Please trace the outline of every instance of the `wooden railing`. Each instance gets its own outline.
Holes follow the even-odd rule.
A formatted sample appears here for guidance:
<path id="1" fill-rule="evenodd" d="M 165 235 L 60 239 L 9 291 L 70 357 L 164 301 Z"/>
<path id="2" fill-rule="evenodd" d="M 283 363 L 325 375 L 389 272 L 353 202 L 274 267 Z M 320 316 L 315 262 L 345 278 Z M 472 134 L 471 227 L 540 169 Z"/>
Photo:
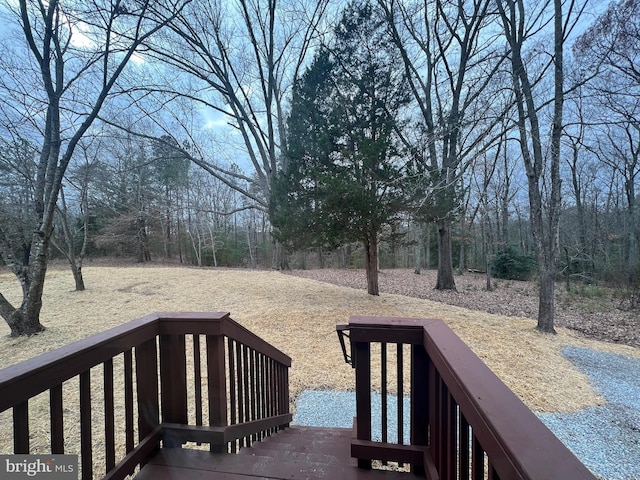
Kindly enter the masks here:
<path id="1" fill-rule="evenodd" d="M 208 443 L 212 451 L 234 451 L 287 425 L 291 420 L 289 409 L 288 373 L 290 358 L 231 319 L 228 313 L 156 313 L 77 342 L 0 371 L 0 413 L 12 408 L 13 416 L 1 424 L 12 423 L 13 450 L 0 453 L 79 454 L 81 478 L 122 479 L 144 464 L 159 447 L 179 447 L 186 442 Z M 42 425 L 42 417 L 48 417 L 48 427 Z"/>
<path id="2" fill-rule="evenodd" d="M 515 395 L 467 346 L 445 323 L 439 320 L 429 320 L 365 317 L 351 317 L 348 325 L 338 326 L 339 336 L 349 335 L 351 346 L 345 348 L 345 357 L 356 369 L 356 437 L 352 442 L 352 456 L 357 458 L 359 467 L 371 468 L 371 460 L 390 461 L 410 464 L 413 471 L 431 480 L 468 479 L 527 479 L 596 480 L 591 473 Z M 380 355 L 380 388 L 382 396 L 382 441 L 372 441 L 371 416 L 372 364 L 379 365 L 372 357 L 373 350 Z M 397 443 L 388 442 L 387 387 L 390 376 L 397 391 L 398 413 L 394 423 L 398 425 Z M 403 398 L 407 394 L 410 398 L 410 443 L 403 445 Z M 397 346 L 388 351 L 389 343 Z M 410 372 L 405 373 L 407 362 Z"/>

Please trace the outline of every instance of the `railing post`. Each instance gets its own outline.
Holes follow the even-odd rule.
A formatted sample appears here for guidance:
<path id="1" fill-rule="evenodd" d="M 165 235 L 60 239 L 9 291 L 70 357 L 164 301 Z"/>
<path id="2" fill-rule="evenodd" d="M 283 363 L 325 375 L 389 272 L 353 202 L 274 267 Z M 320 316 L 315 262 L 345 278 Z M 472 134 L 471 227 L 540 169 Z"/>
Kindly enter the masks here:
<path id="1" fill-rule="evenodd" d="M 166 335 L 159 335 L 160 355 L 160 369 L 162 408 L 162 422 L 167 423 L 187 424 L 186 358 L 185 343 L 185 335 Z M 172 448 L 180 448 L 183 443 L 164 437 L 162 446 Z"/>
<path id="2" fill-rule="evenodd" d="M 428 432 L 429 424 L 429 358 L 423 346 L 415 344 L 411 346 L 411 375 L 410 412 L 411 418 L 410 439 L 412 445 L 427 445 L 429 440 Z M 423 467 L 414 467 L 414 472 L 420 474 L 424 473 Z"/>
<path id="3" fill-rule="evenodd" d="M 366 342 L 355 342 L 353 351 L 356 374 L 356 410 L 357 414 L 356 421 L 356 426 L 357 438 L 360 440 L 371 440 L 371 380 L 370 349 L 370 343 Z M 358 459 L 358 468 L 371 469 L 371 461 L 366 459 Z"/>
<path id="4" fill-rule="evenodd" d="M 24 401 L 14 406 L 13 409 L 14 437 L 14 454 L 29 454 L 29 412 L 28 401 Z"/>
<path id="5" fill-rule="evenodd" d="M 91 380 L 90 369 L 80 374 L 79 378 L 80 398 L 80 425 L 81 447 L 81 455 L 80 459 L 81 465 L 81 480 L 90 480 L 93 476 L 93 460 L 92 437 L 91 392 Z"/>
<path id="6" fill-rule="evenodd" d="M 227 395 L 226 382 L 225 359 L 225 345 L 223 336 L 218 336 L 208 335 L 206 338 L 207 350 L 207 354 L 209 417 L 209 426 L 227 426 Z M 211 444 L 209 449 L 213 452 L 223 453 L 227 452 L 227 444 L 215 445 Z"/>
<path id="7" fill-rule="evenodd" d="M 139 441 L 142 441 L 159 423 L 158 384 L 157 349 L 155 336 L 149 340 L 136 347 L 135 355 L 137 396 L 138 412 L 138 431 Z"/>

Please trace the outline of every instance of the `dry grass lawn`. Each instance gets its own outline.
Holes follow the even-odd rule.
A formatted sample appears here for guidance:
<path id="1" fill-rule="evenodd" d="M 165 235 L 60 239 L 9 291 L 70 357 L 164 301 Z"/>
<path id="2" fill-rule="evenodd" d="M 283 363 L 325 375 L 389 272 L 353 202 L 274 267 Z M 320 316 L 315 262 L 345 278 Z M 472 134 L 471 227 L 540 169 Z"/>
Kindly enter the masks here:
<path id="1" fill-rule="evenodd" d="M 354 389 L 354 370 L 344 363 L 334 325 L 347 322 L 350 315 L 370 315 L 433 318 L 443 319 L 531 409 L 539 411 L 571 411 L 603 402 L 589 383 L 560 353 L 563 346 L 571 343 L 640 357 L 640 350 L 586 339 L 572 331 L 561 329 L 558 336 L 541 335 L 534 330 L 535 320 L 490 314 L 403 295 L 383 294 L 378 297 L 369 296 L 365 291 L 267 271 L 182 268 L 165 266 L 121 267 L 91 265 L 85 268 L 86 292 L 75 292 L 71 274 L 65 266 L 59 265 L 50 269 L 46 283 L 41 321 L 47 328 L 45 332 L 30 338 L 10 339 L 7 324 L 0 323 L 0 369 L 155 311 L 229 311 L 234 319 L 292 357 L 290 376 L 293 410 L 298 395 L 306 389 L 329 389 L 350 390 Z M 104 468 L 102 393 L 101 375 L 99 371 L 92 377 L 93 478 L 101 478 Z M 29 402 L 31 453 L 47 453 L 49 449 L 49 431 L 48 396 L 46 392 Z M 79 453 L 79 415 L 77 378 L 64 383 L 65 433 L 65 453 Z M 0 413 L 0 454 L 13 452 L 11 410 Z M 20 286 L 7 270 L 0 272 L 0 292 L 17 304 L 20 298 Z M 116 423 L 124 424 L 121 392 L 116 392 Z M 116 431 L 117 459 L 124 457 L 124 431 Z M 121 356 L 114 362 L 115 372 L 122 372 Z"/>
<path id="2" fill-rule="evenodd" d="M 164 266 L 124 267 L 90 266 L 84 267 L 87 291 L 75 293 L 71 273 L 63 266 L 54 266 L 48 273 L 41 321 L 48 329 L 36 337 L 11 339 L 6 324 L 0 325 L 0 369 L 36 355 L 155 311 L 230 311 L 233 318 L 292 357 L 293 365 L 290 372 L 292 400 L 305 389 L 354 389 L 354 371 L 343 361 L 334 325 L 347 322 L 350 315 L 368 315 L 437 318 L 443 319 L 502 380 L 532 409 L 538 411 L 571 411 L 601 402 L 584 375 L 577 371 L 559 352 L 568 343 L 640 357 L 640 350 L 589 340 L 562 328 L 557 336 L 541 335 L 534 330 L 535 323 L 529 319 L 493 315 L 406 296 L 386 294 L 374 297 L 361 291 L 268 271 L 181 268 Z M 19 285 L 11 273 L 3 270 L 0 274 L 0 292 L 17 303 L 20 293 Z"/>

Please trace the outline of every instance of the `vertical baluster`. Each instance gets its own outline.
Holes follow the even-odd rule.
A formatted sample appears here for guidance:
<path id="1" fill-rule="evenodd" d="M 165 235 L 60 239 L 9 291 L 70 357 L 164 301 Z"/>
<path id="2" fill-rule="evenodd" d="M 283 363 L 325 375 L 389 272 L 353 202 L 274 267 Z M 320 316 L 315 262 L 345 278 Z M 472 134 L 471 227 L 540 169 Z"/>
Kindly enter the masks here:
<path id="1" fill-rule="evenodd" d="M 250 420 L 257 420 L 257 406 L 256 383 L 257 378 L 256 374 L 255 349 L 248 349 L 249 360 L 250 380 L 250 397 L 251 413 Z M 252 440 L 255 441 L 257 440 L 257 436 L 252 434 Z"/>
<path id="2" fill-rule="evenodd" d="M 441 472 L 444 465 L 443 459 L 446 446 L 444 442 L 444 435 L 442 419 L 442 393 L 443 383 L 439 373 L 434 369 L 435 377 L 435 382 L 433 403 L 434 413 L 433 431 L 434 435 L 431 439 L 431 443 L 435 446 L 435 456 L 432 458 L 436 465 L 438 472 Z"/>
<path id="3" fill-rule="evenodd" d="M 260 379 L 261 401 L 261 418 L 267 418 L 267 405 L 266 396 L 267 392 L 266 379 L 266 357 L 264 354 L 260 354 L 259 358 L 260 362 Z"/>
<path id="4" fill-rule="evenodd" d="M 356 373 L 356 407 L 357 417 L 356 422 L 357 438 L 361 440 L 371 440 L 371 379 L 370 344 L 367 342 L 356 342 L 353 344 L 354 350 Z M 371 469 L 371 461 L 367 459 L 358 459 L 358 468 Z"/>
<path id="5" fill-rule="evenodd" d="M 381 344 L 381 441 L 385 443 L 388 441 L 388 431 L 387 404 L 388 400 L 387 395 L 388 394 L 387 387 L 387 344 L 383 341 Z"/>
<path id="6" fill-rule="evenodd" d="M 236 342 L 236 347 L 237 387 L 237 394 L 238 414 L 237 419 L 238 423 L 242 423 L 244 420 L 244 406 L 243 402 L 244 396 L 244 380 L 243 382 L 244 371 L 242 359 L 242 345 Z M 245 439 L 241 437 L 239 445 L 241 447 L 247 446 L 245 443 Z"/>
<path id="7" fill-rule="evenodd" d="M 437 461 L 440 455 L 440 433 L 438 429 L 438 381 L 439 375 L 433 362 L 429 362 L 429 416 L 429 452 L 437 468 L 441 468 Z"/>
<path id="8" fill-rule="evenodd" d="M 264 354 L 258 354 L 257 359 L 257 369 L 259 376 L 258 392 L 259 402 L 259 418 L 264 419 L 266 416 L 266 401 L 265 397 L 266 391 L 264 380 L 265 380 L 264 369 L 265 366 L 264 361 Z M 266 431 L 262 430 L 259 434 L 259 440 L 261 441 L 264 439 Z"/>
<path id="9" fill-rule="evenodd" d="M 115 445 L 114 394 L 113 361 L 114 360 L 110 359 L 103 363 L 104 385 L 104 395 L 105 421 L 104 425 L 105 431 L 105 457 L 106 473 L 115 467 Z"/>
<path id="10" fill-rule="evenodd" d="M 484 473 L 484 451 L 480 443 L 473 432 L 472 434 L 472 450 L 471 457 L 472 455 L 471 476 L 472 480 L 483 480 L 485 476 Z"/>
<path id="11" fill-rule="evenodd" d="M 225 365 L 225 352 L 224 337 L 219 335 L 215 336 L 211 335 L 207 335 L 206 339 L 207 343 L 207 357 L 209 424 L 211 426 L 226 426 L 227 418 L 226 366 Z M 227 452 L 227 445 L 216 445 L 210 444 L 210 451 L 220 453 Z"/>
<path id="12" fill-rule="evenodd" d="M 264 360 L 264 398 L 265 416 L 269 417 L 272 415 L 273 409 L 271 403 L 271 378 L 269 374 L 271 366 L 271 359 L 265 355 Z M 266 433 L 270 435 L 273 430 L 269 429 Z"/>
<path id="13" fill-rule="evenodd" d="M 459 434 L 460 438 L 459 445 L 459 462 L 460 480 L 469 480 L 470 466 L 470 453 L 469 430 L 470 426 L 462 412 L 463 411 L 459 411 Z"/>
<path id="14" fill-rule="evenodd" d="M 275 392 L 276 409 L 278 414 L 284 413 L 282 408 L 284 392 L 283 391 L 282 381 L 283 375 L 281 366 L 278 362 L 274 362 L 275 385 L 274 394 Z"/>
<path id="15" fill-rule="evenodd" d="M 398 394 L 397 403 L 397 420 L 398 436 L 397 443 L 401 445 L 404 444 L 404 384 L 403 347 L 403 343 L 396 344 L 397 350 L 397 396 Z"/>
<path id="16" fill-rule="evenodd" d="M 284 381 L 283 379 L 284 387 L 283 403 L 283 408 L 282 413 L 287 413 L 290 411 L 289 404 L 290 400 L 289 381 L 289 371 L 288 366 L 282 365 L 283 373 Z"/>
<path id="17" fill-rule="evenodd" d="M 124 352 L 124 367 L 123 371 L 124 379 L 125 420 L 125 448 L 127 454 L 134 449 L 134 415 L 133 392 L 133 359 L 132 350 L 128 350 Z"/>
<path id="18" fill-rule="evenodd" d="M 249 421 L 251 413 L 250 392 L 250 373 L 249 354 L 249 350 L 246 345 L 242 345 L 243 363 L 243 391 L 244 395 L 243 399 L 244 407 L 244 416 L 243 421 Z M 247 447 L 251 447 L 251 437 L 249 434 L 245 439 L 245 443 Z"/>
<path id="19" fill-rule="evenodd" d="M 29 422 L 28 401 L 25 401 L 13 407 L 14 446 L 14 454 L 29 454 Z"/>
<path id="20" fill-rule="evenodd" d="M 193 346 L 194 377 L 195 407 L 195 417 L 196 425 L 200 426 L 203 424 L 202 401 L 202 384 L 201 361 L 200 338 L 199 334 L 193 334 L 192 338 Z"/>
<path id="21" fill-rule="evenodd" d="M 136 347 L 135 357 L 137 397 L 138 425 L 138 441 L 142 441 L 145 437 L 151 433 L 159 423 L 159 396 L 158 373 L 157 350 L 156 338 L 154 337 Z"/>
<path id="22" fill-rule="evenodd" d="M 447 448 L 448 470 L 453 477 L 457 469 L 459 449 L 457 428 L 458 424 L 458 417 L 457 419 L 458 410 L 457 405 L 451 394 L 448 391 L 447 398 L 447 434 L 448 444 Z"/>
<path id="23" fill-rule="evenodd" d="M 162 387 L 161 391 L 162 401 L 162 422 L 188 424 L 187 405 L 186 364 L 186 348 L 185 335 L 172 335 L 164 334 L 159 336 L 160 354 L 160 367 Z M 164 444 L 169 447 L 181 447 L 181 441 L 165 439 Z"/>
<path id="24" fill-rule="evenodd" d="M 51 454 L 64 454 L 64 419 L 63 412 L 62 383 L 50 389 L 50 403 L 51 447 Z"/>
<path id="25" fill-rule="evenodd" d="M 274 360 L 272 360 L 272 403 L 275 416 L 281 413 L 279 408 L 278 389 L 278 367 L 279 369 L 278 363 Z M 277 429 L 273 430 L 276 431 Z"/>
<path id="26" fill-rule="evenodd" d="M 442 442 L 442 446 L 440 462 L 441 468 L 439 472 L 443 478 L 449 478 L 449 458 L 451 454 L 450 449 L 450 442 L 449 415 L 448 388 L 444 382 L 440 381 L 439 417 L 441 435 L 440 440 Z"/>
<path id="27" fill-rule="evenodd" d="M 90 371 L 88 370 L 79 375 L 80 383 L 80 421 L 81 443 L 81 462 L 82 480 L 91 480 L 93 476 L 92 453 L 92 440 L 91 417 L 91 388 Z"/>
<path id="28" fill-rule="evenodd" d="M 430 360 L 423 346 L 421 345 L 411 345 L 411 374 L 410 411 L 411 423 L 410 436 L 412 445 L 417 445 L 424 446 L 428 445 L 429 401 L 429 382 Z M 425 469 L 421 466 L 413 466 L 412 471 L 417 474 L 423 474 Z"/>
<path id="29" fill-rule="evenodd" d="M 229 420 L 231 425 L 236 424 L 237 420 L 236 411 L 237 413 L 236 386 L 236 368 L 234 350 L 235 341 L 228 337 L 227 342 L 228 368 L 229 372 L 229 407 L 230 411 Z M 231 444 L 231 453 L 237 453 L 237 441 L 233 441 Z"/>
<path id="30" fill-rule="evenodd" d="M 267 361 L 267 399 L 268 415 L 273 416 L 277 414 L 277 409 L 275 404 L 274 385 L 274 378 L 273 369 L 274 361 L 270 357 Z M 272 428 L 269 433 L 274 433 L 276 429 Z"/>

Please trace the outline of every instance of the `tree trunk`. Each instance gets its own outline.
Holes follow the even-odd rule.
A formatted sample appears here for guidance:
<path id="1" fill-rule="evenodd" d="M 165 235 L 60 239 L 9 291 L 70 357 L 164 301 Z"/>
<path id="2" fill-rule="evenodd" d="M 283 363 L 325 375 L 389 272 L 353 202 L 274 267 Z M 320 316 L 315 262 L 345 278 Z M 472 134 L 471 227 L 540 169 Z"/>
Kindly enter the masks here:
<path id="1" fill-rule="evenodd" d="M 491 277 L 491 263 L 489 257 L 487 257 L 486 262 L 486 271 L 485 275 L 486 285 L 485 284 L 486 291 L 491 291 L 493 290 L 492 286 Z"/>
<path id="2" fill-rule="evenodd" d="M 486 278 L 486 291 L 492 291 L 491 274 L 492 248 L 491 250 L 491 232 L 489 226 L 489 216 L 486 211 L 486 204 L 485 206 L 485 210 L 483 214 L 482 225 L 482 249 L 485 262 Z"/>
<path id="3" fill-rule="evenodd" d="M 378 245 L 377 232 L 371 232 L 365 240 L 364 242 L 365 254 L 365 263 L 367 282 L 367 290 L 370 295 L 379 295 L 378 276 Z"/>
<path id="4" fill-rule="evenodd" d="M 421 275 L 421 246 L 418 242 L 418 244 L 414 246 L 414 273 L 419 275 L 420 273 Z"/>
<path id="5" fill-rule="evenodd" d="M 465 243 L 461 241 L 460 245 L 459 258 L 459 262 L 458 271 L 460 275 L 464 275 L 465 271 L 466 271 L 465 254 Z"/>
<path id="6" fill-rule="evenodd" d="M 555 304 L 555 297 L 554 293 L 555 285 L 555 265 L 545 265 L 540 266 L 540 291 L 539 300 L 538 323 L 536 328 L 540 331 L 547 333 L 556 333 L 554 326 Z"/>
<path id="7" fill-rule="evenodd" d="M 179 263 L 182 264 L 184 263 L 183 254 L 183 248 L 181 234 L 181 221 L 179 216 L 176 221 L 177 235 L 177 244 L 179 259 Z"/>
<path id="8" fill-rule="evenodd" d="M 45 330 L 45 327 L 41 325 L 37 317 L 33 317 L 22 312 L 22 310 L 15 310 L 10 316 L 7 322 L 11 330 L 10 337 L 27 336 L 34 335 Z"/>
<path id="9" fill-rule="evenodd" d="M 415 228 L 413 231 L 413 239 L 415 243 L 413 247 L 414 267 L 414 274 L 421 274 L 421 254 L 423 245 L 422 244 L 422 236 L 420 230 L 420 226 L 416 224 Z"/>
<path id="10" fill-rule="evenodd" d="M 272 243 L 273 247 L 272 256 L 272 269 L 277 270 L 285 271 L 286 270 L 291 270 L 286 249 L 283 246 L 279 241 L 272 237 L 273 239 Z"/>
<path id="11" fill-rule="evenodd" d="M 451 220 L 447 219 L 437 221 L 438 235 L 438 264 L 437 281 L 435 289 L 440 290 L 456 290 L 456 288 L 453 271 L 452 252 L 452 229 Z"/>
<path id="12" fill-rule="evenodd" d="M 431 224 L 427 224 L 426 227 L 425 243 L 426 247 L 424 264 L 425 270 L 429 270 L 431 266 Z"/>
<path id="13" fill-rule="evenodd" d="M 39 322 L 39 316 L 42 305 L 42 294 L 47 267 L 49 243 L 50 239 L 45 237 L 41 232 L 34 232 L 28 260 L 29 265 L 24 265 L 15 258 L 9 249 L 3 248 L 5 262 L 20 281 L 23 299 L 20 308 L 14 307 L 0 292 L 0 314 L 10 328 L 12 337 L 37 334 L 46 328 Z"/>
<path id="14" fill-rule="evenodd" d="M 36 231 L 33 236 L 28 274 L 19 276 L 23 292 L 23 300 L 19 309 L 14 308 L 4 297 L 0 295 L 0 313 L 10 328 L 12 337 L 34 335 L 46 329 L 39 321 L 39 317 L 42 306 L 42 296 L 48 263 L 50 238 L 45 232 Z"/>
<path id="15" fill-rule="evenodd" d="M 636 268 L 640 263 L 638 241 L 639 233 L 636 224 L 635 190 L 632 179 L 625 182 L 625 190 L 627 191 L 628 217 L 628 225 L 629 230 L 627 240 L 628 238 L 627 264 L 629 271 L 629 275 L 633 275 Z"/>
<path id="16" fill-rule="evenodd" d="M 82 272 L 82 266 L 72 263 L 71 268 L 75 283 L 75 291 L 85 291 L 85 285 Z"/>

